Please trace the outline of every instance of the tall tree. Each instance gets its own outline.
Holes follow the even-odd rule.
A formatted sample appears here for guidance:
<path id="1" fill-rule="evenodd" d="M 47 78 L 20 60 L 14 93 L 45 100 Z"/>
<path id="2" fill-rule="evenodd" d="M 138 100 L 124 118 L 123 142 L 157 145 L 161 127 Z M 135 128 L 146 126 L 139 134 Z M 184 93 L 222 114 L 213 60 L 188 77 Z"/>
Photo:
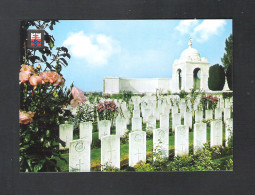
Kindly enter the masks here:
<path id="1" fill-rule="evenodd" d="M 225 73 L 227 71 L 228 67 L 233 65 L 233 36 L 231 33 L 230 36 L 226 39 L 225 44 L 225 52 L 223 58 L 221 58 L 222 63 L 223 63 Z"/>
<path id="2" fill-rule="evenodd" d="M 225 75 L 223 66 L 219 65 L 220 64 L 216 64 L 214 65 L 209 68 L 209 72 L 208 85 L 209 89 L 213 91 L 221 91 L 223 89 L 225 82 Z"/>

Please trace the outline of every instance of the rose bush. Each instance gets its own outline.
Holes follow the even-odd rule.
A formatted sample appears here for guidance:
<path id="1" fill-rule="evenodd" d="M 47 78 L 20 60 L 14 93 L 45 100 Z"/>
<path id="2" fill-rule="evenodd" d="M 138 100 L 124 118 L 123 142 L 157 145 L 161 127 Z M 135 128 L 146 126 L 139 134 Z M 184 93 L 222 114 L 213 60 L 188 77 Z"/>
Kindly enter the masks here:
<path id="1" fill-rule="evenodd" d="M 71 99 L 71 91 L 63 87 L 64 83 L 64 79 L 61 73 L 62 66 L 67 66 L 66 57 L 70 58 L 67 48 L 63 47 L 56 48 L 56 54 L 51 51 L 54 45 L 54 37 L 45 32 L 45 47 L 35 52 L 32 50 L 26 48 L 26 42 L 25 38 L 27 33 L 27 29 L 32 26 L 38 28 L 44 28 L 48 27 L 52 30 L 55 23 L 55 21 L 27 21 L 22 22 L 21 39 L 21 63 L 22 63 L 19 75 L 20 93 L 20 110 L 19 114 L 20 132 L 20 171 L 25 172 L 31 172 L 60 171 L 60 170 L 57 164 L 57 158 L 61 159 L 59 151 L 59 143 L 63 143 L 59 139 L 59 124 L 64 123 L 64 117 L 58 114 L 62 111 L 63 106 L 69 103 Z"/>

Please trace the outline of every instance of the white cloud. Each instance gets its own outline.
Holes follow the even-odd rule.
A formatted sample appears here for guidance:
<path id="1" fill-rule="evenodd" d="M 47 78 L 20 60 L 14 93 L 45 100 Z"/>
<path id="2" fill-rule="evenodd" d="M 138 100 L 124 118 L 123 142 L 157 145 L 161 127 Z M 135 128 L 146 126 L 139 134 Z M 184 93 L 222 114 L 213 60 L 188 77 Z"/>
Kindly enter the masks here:
<path id="1" fill-rule="evenodd" d="M 82 31 L 81 31 L 77 33 L 71 33 L 69 37 L 64 41 L 63 45 L 67 46 L 70 50 L 70 52 L 72 56 L 77 58 L 84 59 L 91 66 L 101 66 L 107 64 L 108 61 L 111 56 L 121 51 L 121 49 L 118 41 L 115 40 L 108 36 L 101 34 L 91 35 L 87 35 Z"/>
<path id="2" fill-rule="evenodd" d="M 191 28 L 198 24 L 198 21 L 196 20 L 182 20 L 176 28 L 176 30 L 177 30 L 182 34 L 186 34 L 191 33 L 189 32 L 193 29 Z"/>
<path id="3" fill-rule="evenodd" d="M 219 34 L 222 29 L 223 31 L 225 24 L 226 26 L 226 20 L 216 19 L 214 20 L 210 19 L 208 20 L 203 20 L 203 21 L 199 23 L 198 20 L 185 20 L 181 21 L 175 29 L 179 31 L 182 35 L 187 34 L 188 34 L 199 42 L 203 42 L 208 40 L 211 36 Z"/>
<path id="4" fill-rule="evenodd" d="M 210 36 L 214 35 L 218 35 L 221 30 L 223 29 L 226 24 L 226 21 L 224 20 L 204 20 L 202 23 L 195 27 L 194 31 L 193 33 L 198 36 L 197 41 L 202 42 L 206 41 L 208 40 Z"/>

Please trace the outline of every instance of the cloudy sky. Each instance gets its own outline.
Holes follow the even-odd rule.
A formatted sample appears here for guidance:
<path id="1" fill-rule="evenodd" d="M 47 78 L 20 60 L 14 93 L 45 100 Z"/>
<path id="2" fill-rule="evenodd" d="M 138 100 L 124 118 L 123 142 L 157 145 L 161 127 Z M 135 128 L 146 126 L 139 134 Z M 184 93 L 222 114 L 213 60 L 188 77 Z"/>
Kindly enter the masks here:
<path id="1" fill-rule="evenodd" d="M 178 59 L 184 49 L 188 48 L 188 41 L 191 36 L 193 40 L 193 48 L 197 49 L 200 53 L 201 57 L 206 57 L 211 65 L 217 64 L 221 64 L 221 58 L 224 54 L 225 42 L 226 38 L 232 33 L 232 20 L 99 20 L 81 20 L 77 21 L 73 20 L 61 20 L 52 32 L 56 40 L 54 45 L 59 46 L 65 45 L 68 48 L 72 57 L 68 60 L 69 66 L 63 69 L 63 73 L 67 87 L 74 81 L 74 85 L 80 88 L 84 91 L 102 91 L 103 87 L 103 78 L 108 76 L 132 78 L 172 78 L 172 65 L 175 59 Z"/>

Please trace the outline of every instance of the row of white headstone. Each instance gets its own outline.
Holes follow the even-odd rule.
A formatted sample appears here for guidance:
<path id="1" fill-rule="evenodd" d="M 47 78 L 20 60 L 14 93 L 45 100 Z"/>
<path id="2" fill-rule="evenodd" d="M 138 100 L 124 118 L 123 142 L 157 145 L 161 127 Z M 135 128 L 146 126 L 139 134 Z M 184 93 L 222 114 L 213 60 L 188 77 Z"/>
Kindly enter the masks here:
<path id="1" fill-rule="evenodd" d="M 164 99 L 156 105 L 154 96 L 150 96 L 145 98 L 141 98 L 137 97 L 132 99 L 132 103 L 134 108 L 132 121 L 132 133 L 129 134 L 129 166 L 134 166 L 137 162 L 146 160 L 146 132 L 142 131 L 142 123 L 146 123 L 146 131 L 153 131 L 153 147 L 154 154 L 160 153 L 159 156 L 164 157 L 168 157 L 169 138 L 169 114 L 172 118 L 172 128 L 175 133 L 175 155 L 184 155 L 188 154 L 189 148 L 189 128 L 192 128 L 192 122 L 193 112 L 186 112 L 186 105 L 184 100 L 177 99 L 173 105 L 170 103 L 170 99 L 177 96 Z M 115 121 L 116 131 L 116 135 L 110 135 L 111 122 L 106 120 L 98 121 L 99 137 L 101 141 L 101 161 L 102 169 L 108 165 L 113 167 L 120 168 L 120 137 L 124 135 L 127 126 L 130 122 L 131 114 L 127 107 L 126 102 L 120 101 L 121 102 L 116 101 L 116 104 L 121 107 L 125 118 L 118 116 Z M 66 142 L 67 144 L 65 148 L 60 145 L 60 149 L 71 148 L 69 149 L 69 171 L 89 171 L 90 169 L 90 145 L 92 142 L 92 122 L 87 122 L 85 123 L 80 123 L 80 131 L 79 140 L 73 140 L 73 134 L 72 125 L 64 124 L 60 129 L 60 139 Z M 218 104 L 213 117 L 213 110 L 205 110 L 205 119 L 217 119 L 211 122 L 211 146 L 222 144 L 222 113 L 224 110 L 224 122 L 226 126 L 230 127 L 226 132 L 226 146 L 228 138 L 232 131 L 233 121 L 230 117 L 232 109 L 231 105 L 232 101 L 228 99 L 223 99 L 221 98 Z M 194 136 L 194 152 L 198 151 L 202 144 L 206 142 L 206 124 L 202 122 L 204 112 L 196 109 L 195 113 Z M 156 129 L 156 120 L 160 120 L 160 129 Z M 184 125 L 181 125 L 181 119 L 184 118 Z M 84 158 L 88 160 L 84 163 Z M 87 166 L 86 170 L 83 167 Z M 137 140 L 143 141 L 141 143 Z M 198 105 L 199 101 L 195 104 Z M 158 156 L 157 154 L 154 159 Z"/>
<path id="2" fill-rule="evenodd" d="M 81 139 L 84 138 L 92 142 L 92 131 L 93 127 L 92 122 L 84 122 L 79 124 L 79 136 Z M 103 120 L 98 122 L 98 128 L 99 130 L 98 137 L 101 141 L 101 137 L 108 135 L 110 135 L 111 125 L 111 120 Z M 117 117 L 115 122 L 116 126 L 116 135 L 123 136 L 127 130 L 127 126 L 128 122 L 127 122 L 126 118 L 121 117 Z M 73 140 L 73 136 L 71 132 L 67 127 L 69 126 L 68 124 L 61 127 L 59 134 L 60 135 L 60 139 L 66 142 Z M 179 112 L 173 108 L 172 111 L 172 131 L 174 132 L 177 125 L 181 125 L 181 113 L 177 113 Z M 131 126 L 132 131 L 138 130 L 142 130 L 142 125 L 144 121 L 142 117 L 135 116 L 137 117 L 132 118 L 132 128 Z M 160 128 L 165 129 L 169 129 L 169 113 L 167 114 L 160 114 Z M 146 125 L 146 131 L 151 131 L 156 128 L 156 117 L 150 115 L 147 120 Z M 192 129 L 193 124 L 192 117 L 192 112 L 184 112 L 184 125 Z M 203 111 L 197 110 L 199 111 L 195 111 L 195 123 L 201 123 L 203 120 Z M 225 124 L 227 119 L 231 118 L 231 110 L 228 108 L 224 108 L 224 122 Z M 222 109 L 215 109 L 215 115 L 214 119 L 222 119 Z M 205 119 L 213 119 L 213 110 L 206 110 Z M 62 149 L 62 146 L 59 147 Z"/>
<path id="3" fill-rule="evenodd" d="M 81 172 L 86 171 L 90 171 L 90 167 L 91 139 L 79 137 L 81 138 L 77 140 L 68 141 L 66 148 L 69 148 L 69 171 L 73 172 L 77 171 Z M 102 169 L 108 166 L 120 168 L 120 135 L 109 135 L 101 137 L 101 163 Z M 134 131 L 129 134 L 129 166 L 133 166 L 140 161 L 146 161 L 146 131 Z M 169 154 L 169 130 L 161 128 L 153 129 L 153 150 L 154 154 L 153 156 L 154 160 L 157 158 L 168 158 Z M 175 133 L 175 143 L 174 148 L 175 152 L 175 156 L 189 155 L 189 128 L 184 125 L 177 125 Z M 195 123 L 194 126 L 194 140 L 193 138 L 194 153 L 198 152 L 203 146 L 203 144 L 207 142 L 207 127 L 206 123 Z M 210 147 L 221 145 L 223 144 L 222 140 L 223 140 L 222 120 L 216 120 L 211 122 L 210 137 Z M 226 145 L 228 144 L 228 140 L 233 131 L 233 119 L 227 119 L 226 124 L 226 130 L 225 135 Z M 64 124 L 59 127 L 66 130 L 71 136 L 73 133 L 72 124 Z"/>

